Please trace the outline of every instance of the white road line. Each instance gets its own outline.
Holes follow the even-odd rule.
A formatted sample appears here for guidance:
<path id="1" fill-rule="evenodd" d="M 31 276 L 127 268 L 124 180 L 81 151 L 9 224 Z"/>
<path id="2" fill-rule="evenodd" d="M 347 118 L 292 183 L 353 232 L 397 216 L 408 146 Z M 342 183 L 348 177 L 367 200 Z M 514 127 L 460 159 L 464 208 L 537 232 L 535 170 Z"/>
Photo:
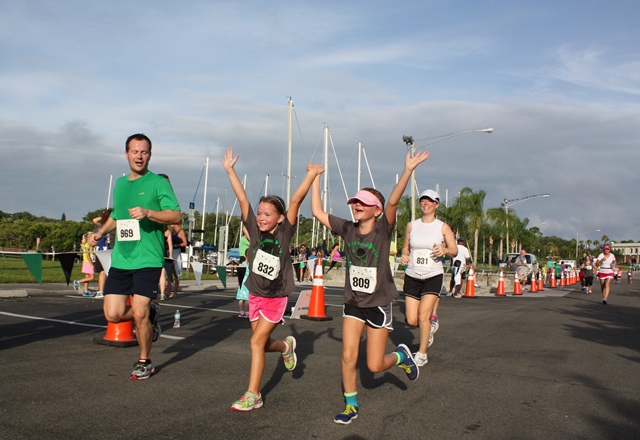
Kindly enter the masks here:
<path id="1" fill-rule="evenodd" d="M 63 320 L 50 318 L 46 318 L 34 316 L 24 315 L 5 312 L 0 311 L 0 315 L 6 315 L 4 316 L 14 317 L 33 320 L 39 320 L 51 322 L 82 326 L 88 327 L 105 329 L 108 326 L 104 325 L 99 325 L 84 323 L 73 321 Z M 174 340 L 181 340 L 186 338 L 184 337 L 176 336 L 161 334 L 161 337 Z"/>

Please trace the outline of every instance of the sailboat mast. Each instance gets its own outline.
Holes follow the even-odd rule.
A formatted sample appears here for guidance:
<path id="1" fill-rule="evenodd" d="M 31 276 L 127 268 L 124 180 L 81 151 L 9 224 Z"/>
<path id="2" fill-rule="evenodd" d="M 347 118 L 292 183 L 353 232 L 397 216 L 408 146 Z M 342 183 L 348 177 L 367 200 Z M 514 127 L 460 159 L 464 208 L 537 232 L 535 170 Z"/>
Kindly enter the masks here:
<path id="1" fill-rule="evenodd" d="M 110 175 L 109 183 L 108 196 L 107 202 L 106 209 L 109 209 L 110 203 L 111 191 L 112 185 L 113 175 Z"/>
<path id="2" fill-rule="evenodd" d="M 287 175 L 286 198 L 286 204 L 288 210 L 290 202 L 291 182 L 291 172 L 292 150 L 292 118 L 293 102 L 290 96 L 289 101 L 289 110 L 288 133 L 288 162 Z"/>
<path id="3" fill-rule="evenodd" d="M 204 192 L 201 227 L 202 231 L 201 236 L 201 241 L 205 242 L 204 241 L 204 230 L 205 226 L 206 208 L 206 203 L 208 176 L 209 158 L 207 155 L 205 165 L 205 173 Z"/>
<path id="4" fill-rule="evenodd" d="M 357 171 L 358 169 L 357 176 L 357 185 L 356 192 L 360 190 L 361 186 L 361 180 L 360 182 L 361 174 L 361 166 L 362 146 L 362 142 L 358 140 L 358 164 Z"/>
<path id="5" fill-rule="evenodd" d="M 328 144 L 329 136 L 329 129 L 325 125 L 324 152 L 324 195 L 323 206 L 324 212 L 328 212 L 327 208 L 328 202 L 328 176 L 329 172 L 328 168 L 329 160 Z M 323 227 L 323 240 L 326 240 L 326 227 Z"/>
<path id="6" fill-rule="evenodd" d="M 216 204 L 216 215 L 214 231 L 214 237 L 213 244 L 216 245 L 217 245 L 217 235 L 218 227 L 219 207 L 219 197 L 217 197 Z"/>

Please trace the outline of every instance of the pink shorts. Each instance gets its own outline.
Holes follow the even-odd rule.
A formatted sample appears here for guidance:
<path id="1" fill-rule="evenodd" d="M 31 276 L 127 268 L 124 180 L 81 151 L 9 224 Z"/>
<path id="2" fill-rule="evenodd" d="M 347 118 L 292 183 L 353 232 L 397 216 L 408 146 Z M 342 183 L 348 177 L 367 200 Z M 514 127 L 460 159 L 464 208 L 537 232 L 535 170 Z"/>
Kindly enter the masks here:
<path id="1" fill-rule="evenodd" d="M 81 273 L 86 274 L 93 275 L 94 273 L 94 267 L 92 263 L 84 262 L 82 264 L 82 268 Z"/>
<path id="2" fill-rule="evenodd" d="M 284 315 L 288 302 L 288 297 L 280 297 L 272 298 L 257 296 L 250 293 L 249 296 L 249 320 L 253 322 L 258 320 L 260 315 L 269 322 L 285 324 Z"/>

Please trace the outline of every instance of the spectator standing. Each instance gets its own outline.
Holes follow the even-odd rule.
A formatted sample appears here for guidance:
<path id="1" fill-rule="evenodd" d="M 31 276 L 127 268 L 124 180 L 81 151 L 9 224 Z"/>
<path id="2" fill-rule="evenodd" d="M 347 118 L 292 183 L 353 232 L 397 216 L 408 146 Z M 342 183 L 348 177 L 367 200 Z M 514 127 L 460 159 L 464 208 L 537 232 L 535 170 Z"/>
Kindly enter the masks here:
<path id="1" fill-rule="evenodd" d="M 341 261 L 341 256 L 339 248 L 339 243 L 336 242 L 332 247 L 330 255 L 330 266 L 327 271 L 327 273 L 335 266 Z"/>
<path id="2" fill-rule="evenodd" d="M 94 264 L 94 272 L 98 274 L 98 290 L 94 298 L 104 298 L 104 288 L 108 274 L 106 272 L 99 257 L 96 256 Z M 115 235 L 113 231 L 100 239 L 95 247 L 95 251 L 104 251 L 111 250 L 115 241 Z M 98 232 L 102 226 L 106 223 L 111 213 L 112 209 L 107 209 L 102 212 L 101 216 L 93 219 L 93 222 L 95 226 L 94 233 Z"/>
<path id="3" fill-rule="evenodd" d="M 527 261 L 526 254 L 526 250 L 522 249 L 519 254 L 515 261 L 516 270 L 519 281 L 522 287 L 526 286 L 529 273 L 529 267 Z"/>
<path id="4" fill-rule="evenodd" d="M 462 280 L 465 280 L 466 274 L 467 266 L 471 264 L 470 252 L 466 246 L 466 241 L 464 237 L 458 237 L 456 245 L 457 247 L 457 254 L 451 261 L 452 268 L 455 267 L 455 261 L 461 262 L 457 271 L 460 275 L 460 283 L 456 285 L 452 274 L 449 287 L 449 293 L 451 293 L 455 284 L 456 287 L 452 297 L 456 298 L 461 298 L 461 292 Z"/>
<path id="5" fill-rule="evenodd" d="M 93 261 L 95 259 L 95 255 L 93 252 L 93 247 L 88 243 L 87 238 L 88 234 L 84 233 L 82 237 L 81 245 L 82 257 L 82 267 L 81 271 L 85 276 L 79 280 L 74 280 L 74 289 L 78 291 L 81 284 L 83 285 L 82 296 L 87 297 L 93 297 L 94 295 L 89 290 L 89 283 L 95 280 L 95 271 Z"/>
<path id="6" fill-rule="evenodd" d="M 176 298 L 178 293 L 180 281 L 183 271 L 182 253 L 186 251 L 186 246 L 189 244 L 184 229 L 179 224 L 175 223 L 170 225 L 171 236 L 172 240 L 173 248 L 171 256 L 173 260 L 175 277 L 174 276 L 173 294 L 170 287 L 169 291 L 169 298 Z"/>

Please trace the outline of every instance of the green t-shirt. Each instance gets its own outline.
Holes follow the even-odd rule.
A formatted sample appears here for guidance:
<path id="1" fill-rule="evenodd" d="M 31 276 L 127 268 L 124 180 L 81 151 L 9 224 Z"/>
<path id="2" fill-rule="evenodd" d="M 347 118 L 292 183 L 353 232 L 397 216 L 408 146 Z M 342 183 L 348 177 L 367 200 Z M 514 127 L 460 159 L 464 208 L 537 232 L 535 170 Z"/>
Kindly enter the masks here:
<path id="1" fill-rule="evenodd" d="M 114 191 L 114 208 L 110 216 L 115 220 L 122 220 L 131 219 L 128 210 L 137 206 L 155 211 L 170 210 L 180 211 L 180 208 L 172 187 L 168 180 L 151 172 L 147 172 L 144 176 L 130 181 L 128 176 L 121 177 L 117 180 Z M 139 221 L 140 241 L 122 241 L 116 232 L 116 240 L 112 255 L 112 267 L 125 270 L 132 270 L 144 268 L 163 268 L 164 260 L 165 240 L 164 233 L 166 226 L 146 218 Z"/>

